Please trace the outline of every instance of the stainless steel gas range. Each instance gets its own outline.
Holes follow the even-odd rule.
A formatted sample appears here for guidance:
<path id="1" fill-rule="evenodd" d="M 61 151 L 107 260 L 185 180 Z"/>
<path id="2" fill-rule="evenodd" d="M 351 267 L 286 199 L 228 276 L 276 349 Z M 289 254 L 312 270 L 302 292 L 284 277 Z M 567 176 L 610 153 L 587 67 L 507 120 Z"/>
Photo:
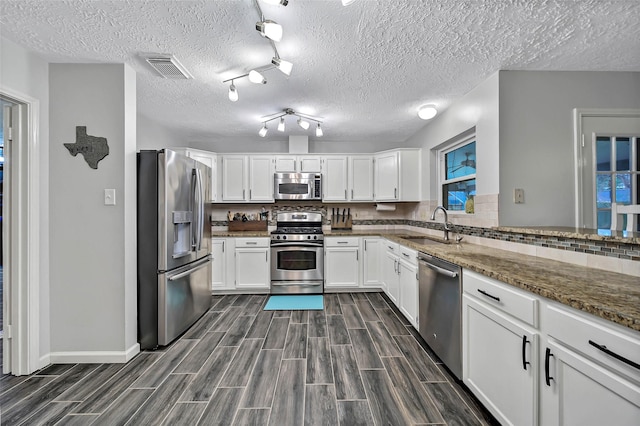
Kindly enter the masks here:
<path id="1" fill-rule="evenodd" d="M 271 294 L 306 294 L 323 293 L 324 285 L 324 241 L 322 229 L 322 215 L 318 213 L 297 212 L 293 213 L 278 213 L 277 218 L 277 228 L 271 234 Z"/>

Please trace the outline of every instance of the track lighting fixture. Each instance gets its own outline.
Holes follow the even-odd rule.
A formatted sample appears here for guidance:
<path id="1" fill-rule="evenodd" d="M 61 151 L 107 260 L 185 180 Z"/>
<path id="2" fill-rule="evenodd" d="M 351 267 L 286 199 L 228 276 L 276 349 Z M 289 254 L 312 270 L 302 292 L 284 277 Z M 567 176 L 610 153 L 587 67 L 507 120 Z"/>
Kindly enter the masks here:
<path id="1" fill-rule="evenodd" d="M 248 77 L 251 82 L 257 84 L 266 84 L 266 80 L 263 75 L 259 72 L 255 70 L 251 70 L 248 74 Z"/>
<path id="2" fill-rule="evenodd" d="M 424 105 L 419 108 L 418 112 L 418 116 L 422 119 L 424 120 L 428 120 L 436 116 L 437 114 L 437 110 L 435 106 L 433 105 Z"/>
<path id="3" fill-rule="evenodd" d="M 288 4 L 288 0 L 261 0 L 268 4 L 277 5 L 287 6 Z"/>
<path id="4" fill-rule="evenodd" d="M 230 84 L 228 96 L 230 101 L 235 102 L 237 101 L 239 97 L 236 87 L 232 80 L 231 86 Z"/>
<path id="5" fill-rule="evenodd" d="M 277 42 L 281 41 L 283 33 L 282 26 L 271 20 L 265 20 L 256 23 L 256 28 L 260 33 L 264 37 Z"/>
<path id="6" fill-rule="evenodd" d="M 303 120 L 300 116 L 297 121 L 298 125 L 305 130 L 309 129 L 310 123 L 305 120 Z"/>
<path id="7" fill-rule="evenodd" d="M 282 72 L 286 75 L 289 76 L 291 73 L 293 66 L 293 64 L 278 57 L 273 57 L 272 60 L 272 64 Z"/>
<path id="8" fill-rule="evenodd" d="M 285 128 L 285 117 L 291 115 L 298 117 L 297 123 L 302 128 L 306 130 L 310 128 L 310 121 L 317 122 L 315 133 L 317 137 L 323 137 L 323 132 L 321 125 L 322 121 L 318 118 L 297 112 L 290 108 L 286 108 L 281 112 L 268 116 L 262 118 L 263 126 L 258 133 L 262 137 L 266 136 L 267 130 L 267 123 L 271 121 L 279 119 L 279 123 L 277 127 L 278 131 L 284 132 Z"/>
<path id="9" fill-rule="evenodd" d="M 263 127 L 260 129 L 259 133 L 258 133 L 260 137 L 265 137 L 267 135 L 268 129 L 266 123 L 267 122 L 263 123 Z"/>

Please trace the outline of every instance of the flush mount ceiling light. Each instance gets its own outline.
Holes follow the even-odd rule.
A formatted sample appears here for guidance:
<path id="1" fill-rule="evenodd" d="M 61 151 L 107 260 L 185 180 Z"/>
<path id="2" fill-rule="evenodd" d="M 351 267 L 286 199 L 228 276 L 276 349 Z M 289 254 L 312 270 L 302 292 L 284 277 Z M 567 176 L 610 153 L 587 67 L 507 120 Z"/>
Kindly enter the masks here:
<path id="1" fill-rule="evenodd" d="M 258 134 L 260 135 L 258 136 L 265 137 L 267 135 L 268 129 L 266 123 L 267 122 L 263 123 L 263 127 L 260 130 Z"/>
<path id="2" fill-rule="evenodd" d="M 271 121 L 279 119 L 278 130 L 282 132 L 285 130 L 285 117 L 290 115 L 298 117 L 297 123 L 302 128 L 306 130 L 310 128 L 310 121 L 317 122 L 315 133 L 317 137 L 323 137 L 323 131 L 321 127 L 322 119 L 297 112 L 290 108 L 286 108 L 281 112 L 265 117 L 261 120 L 263 123 L 263 128 L 259 131 L 259 135 L 263 137 L 267 134 L 267 123 Z"/>
<path id="3" fill-rule="evenodd" d="M 433 105 L 422 105 L 418 110 L 418 115 L 421 119 L 425 120 L 429 120 L 437 115 L 437 110 L 435 106 Z"/>
<path id="4" fill-rule="evenodd" d="M 237 101 L 239 97 L 236 87 L 233 82 L 233 79 L 232 82 L 229 88 L 229 91 L 228 96 L 230 101 L 235 102 Z"/>
<path id="5" fill-rule="evenodd" d="M 277 42 L 281 41 L 283 33 L 283 29 L 282 26 L 271 20 L 265 20 L 256 23 L 256 28 L 262 36 L 270 39 Z"/>

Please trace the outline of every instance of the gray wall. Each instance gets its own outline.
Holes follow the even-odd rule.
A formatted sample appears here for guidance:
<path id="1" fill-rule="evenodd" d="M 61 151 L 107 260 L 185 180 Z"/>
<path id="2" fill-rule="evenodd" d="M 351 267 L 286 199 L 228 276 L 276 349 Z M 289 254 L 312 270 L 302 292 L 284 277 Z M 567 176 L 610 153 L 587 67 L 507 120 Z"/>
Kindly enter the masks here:
<path id="1" fill-rule="evenodd" d="M 123 352 L 131 349 L 137 340 L 136 325 L 135 162 L 136 109 L 135 104 L 135 74 L 127 65 L 51 64 L 49 77 L 51 122 L 50 131 L 51 138 L 49 186 L 52 202 L 50 207 L 51 241 L 51 355 L 82 352 Z M 72 157 L 62 143 L 75 142 L 76 126 L 86 126 L 88 135 L 107 137 L 110 154 L 100 162 L 97 170 L 91 169 L 82 156 Z M 116 206 L 104 206 L 103 191 L 113 187 L 116 191 Z"/>
<path id="2" fill-rule="evenodd" d="M 50 319 L 49 300 L 50 296 L 49 277 L 49 192 L 48 184 L 49 174 L 49 102 L 48 63 L 37 56 L 9 40 L 0 37 L 0 87 L 15 92 L 22 94 L 39 101 L 38 146 L 40 166 L 39 171 L 39 205 L 38 209 L 40 246 L 38 271 L 40 284 L 39 293 L 39 359 L 49 354 L 50 342 Z"/>
<path id="3" fill-rule="evenodd" d="M 573 108 L 640 108 L 640 73 L 618 72 L 583 72 L 501 71 L 499 94 L 500 111 L 499 124 L 500 143 L 499 154 L 500 190 L 499 205 L 500 225 L 547 226 L 575 226 L 575 217 Z M 513 204 L 513 188 L 523 188 L 525 192 L 525 204 Z"/>
<path id="4" fill-rule="evenodd" d="M 402 145 L 422 148 L 422 199 L 436 201 L 438 197 L 438 191 L 436 171 L 436 155 L 434 149 L 455 137 L 475 127 L 476 136 L 477 174 L 477 194 L 497 194 L 499 186 L 498 163 L 499 154 L 498 149 L 499 133 L 498 122 L 498 73 L 496 73 L 455 102 L 433 119 L 427 122 L 423 128 L 410 138 Z"/>

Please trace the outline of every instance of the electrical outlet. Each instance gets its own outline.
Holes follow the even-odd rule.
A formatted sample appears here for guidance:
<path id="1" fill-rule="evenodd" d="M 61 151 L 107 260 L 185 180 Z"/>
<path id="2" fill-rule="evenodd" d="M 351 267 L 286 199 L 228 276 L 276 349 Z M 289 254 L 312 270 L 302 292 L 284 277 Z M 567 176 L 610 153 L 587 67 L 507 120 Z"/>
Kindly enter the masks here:
<path id="1" fill-rule="evenodd" d="M 520 204 L 524 203 L 524 190 L 519 188 L 515 188 L 517 189 L 514 189 L 514 203 L 516 204 Z"/>

